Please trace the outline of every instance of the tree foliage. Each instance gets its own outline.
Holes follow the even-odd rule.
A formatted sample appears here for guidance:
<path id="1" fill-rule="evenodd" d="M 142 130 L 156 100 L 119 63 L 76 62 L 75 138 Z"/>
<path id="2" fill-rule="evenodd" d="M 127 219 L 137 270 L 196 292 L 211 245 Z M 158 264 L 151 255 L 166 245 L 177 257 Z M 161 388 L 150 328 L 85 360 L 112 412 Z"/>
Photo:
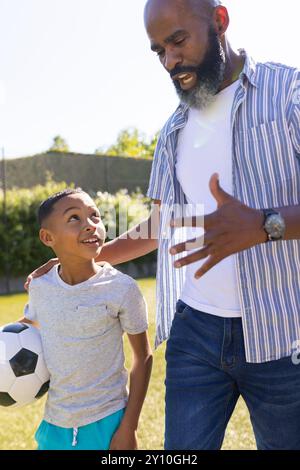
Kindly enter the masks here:
<path id="1" fill-rule="evenodd" d="M 151 138 L 147 139 L 145 135 L 136 128 L 129 128 L 123 130 L 118 134 L 116 142 L 107 148 L 106 149 L 99 147 L 95 152 L 96 154 L 110 156 L 140 157 L 145 158 L 153 158 L 154 153 L 158 138 L 158 132 L 153 136 Z"/>
<path id="2" fill-rule="evenodd" d="M 48 151 L 51 152 L 57 152 L 68 153 L 70 150 L 68 145 L 65 139 L 59 135 L 58 135 L 53 138 L 53 142 L 51 146 Z"/>

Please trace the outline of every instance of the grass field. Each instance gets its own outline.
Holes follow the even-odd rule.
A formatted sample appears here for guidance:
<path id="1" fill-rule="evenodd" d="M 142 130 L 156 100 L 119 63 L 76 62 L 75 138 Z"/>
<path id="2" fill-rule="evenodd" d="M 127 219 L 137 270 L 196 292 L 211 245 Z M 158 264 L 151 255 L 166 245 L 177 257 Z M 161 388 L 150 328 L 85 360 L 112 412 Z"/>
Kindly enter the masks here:
<path id="1" fill-rule="evenodd" d="M 154 354 L 153 370 L 149 389 L 141 417 L 139 429 L 139 449 L 156 450 L 163 449 L 164 421 L 164 382 L 165 366 L 164 355 L 165 347 L 161 346 Z M 20 409 L 12 410 L 0 407 L 0 450 L 25 449 L 35 449 L 34 432 L 42 418 L 45 398 L 43 398 L 34 404 Z M 242 400 L 240 400 L 229 424 L 223 446 L 224 450 L 236 450 L 255 449 L 255 442 L 250 423 L 248 412 Z M 10 296 L 0 296 L 0 325 L 15 321 L 22 315 L 23 307 L 27 300 L 27 294 L 19 294 Z M 155 327 L 155 279 L 150 279 L 138 281 L 148 303 L 150 324 L 149 335 L 153 346 Z M 125 349 L 127 353 L 127 366 L 131 365 L 127 341 L 125 337 Z"/>

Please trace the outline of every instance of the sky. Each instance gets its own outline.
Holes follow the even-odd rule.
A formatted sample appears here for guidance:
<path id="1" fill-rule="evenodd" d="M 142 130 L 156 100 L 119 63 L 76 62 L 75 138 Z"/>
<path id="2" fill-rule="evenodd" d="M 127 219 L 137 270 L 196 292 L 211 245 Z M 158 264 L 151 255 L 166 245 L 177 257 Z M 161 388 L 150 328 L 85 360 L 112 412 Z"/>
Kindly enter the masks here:
<path id="1" fill-rule="evenodd" d="M 54 135 L 64 136 L 72 152 L 93 153 L 97 147 L 105 147 L 113 143 L 121 130 L 130 127 L 136 127 L 149 137 L 161 128 L 178 103 L 174 87 L 155 54 L 150 49 L 143 21 L 144 0 L 0 0 L 0 148 L 4 148 L 7 158 L 26 156 L 42 152 L 50 148 Z M 299 33 L 300 0 L 224 0 L 223 4 L 228 8 L 231 21 L 228 32 L 229 40 L 235 49 L 243 47 L 257 60 L 280 62 L 300 68 Z"/>

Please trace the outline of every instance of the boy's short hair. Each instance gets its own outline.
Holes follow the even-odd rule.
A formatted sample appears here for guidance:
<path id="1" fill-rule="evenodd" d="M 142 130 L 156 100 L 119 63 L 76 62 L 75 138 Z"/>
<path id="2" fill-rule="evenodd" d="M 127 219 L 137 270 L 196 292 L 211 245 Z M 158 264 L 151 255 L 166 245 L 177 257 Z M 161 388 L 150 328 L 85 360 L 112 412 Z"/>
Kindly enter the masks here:
<path id="1" fill-rule="evenodd" d="M 84 193 L 86 192 L 79 187 L 74 189 L 72 188 L 68 188 L 62 191 L 56 193 L 52 195 L 41 203 L 38 210 L 38 222 L 41 228 L 43 223 L 48 217 L 51 213 L 56 203 L 63 198 L 70 195 L 80 193 Z"/>

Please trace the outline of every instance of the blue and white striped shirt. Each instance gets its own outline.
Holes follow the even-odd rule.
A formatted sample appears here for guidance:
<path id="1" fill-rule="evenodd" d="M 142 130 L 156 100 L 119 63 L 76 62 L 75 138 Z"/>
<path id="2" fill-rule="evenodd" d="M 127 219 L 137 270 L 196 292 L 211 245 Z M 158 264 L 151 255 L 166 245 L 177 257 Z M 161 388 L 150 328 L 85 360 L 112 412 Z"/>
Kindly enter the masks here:
<path id="1" fill-rule="evenodd" d="M 300 71 L 280 64 L 268 63 L 256 63 L 242 50 L 245 57 L 245 64 L 239 79 L 239 86 L 235 95 L 231 114 L 233 179 L 233 195 L 247 206 L 258 209 L 300 205 Z M 294 341 L 300 341 L 300 240 L 262 243 L 235 256 L 247 362 L 259 363 L 279 359 L 292 354 Z M 186 205 L 185 196 L 176 177 L 175 167 L 178 133 L 186 125 L 189 108 L 181 103 L 161 131 L 154 158 L 148 192 L 150 198 L 162 201 L 162 210 L 160 220 L 157 279 L 157 318 L 156 347 L 168 338 L 174 316 L 176 301 L 180 298 L 185 272 L 184 268 L 178 270 L 173 267 L 173 258 L 169 253 L 170 246 L 174 244 L 175 230 L 169 227 L 170 216 L 174 207 Z"/>

